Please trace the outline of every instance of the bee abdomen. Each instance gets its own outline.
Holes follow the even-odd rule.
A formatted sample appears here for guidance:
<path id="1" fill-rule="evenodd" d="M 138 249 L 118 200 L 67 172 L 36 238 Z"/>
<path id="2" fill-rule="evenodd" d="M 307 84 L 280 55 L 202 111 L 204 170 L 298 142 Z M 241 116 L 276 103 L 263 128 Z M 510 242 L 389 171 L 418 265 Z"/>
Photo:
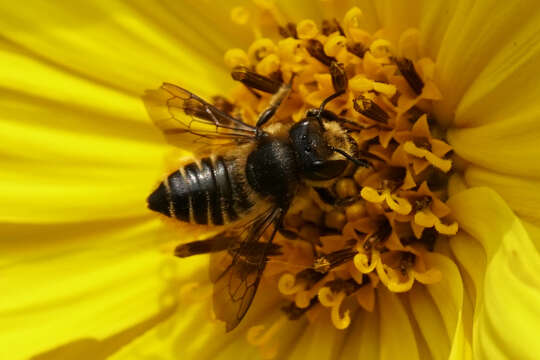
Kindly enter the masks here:
<path id="1" fill-rule="evenodd" d="M 245 199 L 245 194 L 237 194 L 238 188 L 234 183 L 230 168 L 227 163 L 222 157 L 218 157 L 214 163 L 211 158 L 203 158 L 198 165 L 194 162 L 186 165 L 181 169 L 170 174 L 148 198 L 148 205 L 150 209 L 185 222 L 190 222 L 198 224 L 205 224 L 222 225 L 239 219 L 237 210 L 239 199 Z"/>

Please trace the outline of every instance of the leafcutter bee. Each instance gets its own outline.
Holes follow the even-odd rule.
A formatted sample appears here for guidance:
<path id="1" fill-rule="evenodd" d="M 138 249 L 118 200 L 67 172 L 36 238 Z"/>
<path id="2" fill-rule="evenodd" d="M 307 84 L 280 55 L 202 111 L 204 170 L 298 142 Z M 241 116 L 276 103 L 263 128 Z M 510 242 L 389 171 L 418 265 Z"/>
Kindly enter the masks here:
<path id="1" fill-rule="evenodd" d="M 273 94 L 268 106 L 259 116 L 255 126 L 250 125 L 207 102 L 198 96 L 176 85 L 165 83 L 156 90 L 148 90 L 143 98 L 150 116 L 171 144 L 193 151 L 199 159 L 182 166 L 169 175 L 147 199 L 149 209 L 186 223 L 216 226 L 223 229 L 218 235 L 181 245 L 176 248 L 176 256 L 183 257 L 199 254 L 222 252 L 226 261 L 217 265 L 211 264 L 211 279 L 214 283 L 214 311 L 218 319 L 225 321 L 227 331 L 234 329 L 246 314 L 253 300 L 269 257 L 279 254 L 279 248 L 273 240 L 293 199 L 305 181 L 324 181 L 339 177 L 351 161 L 358 166 L 370 166 L 366 160 L 358 158 L 357 144 L 349 135 L 342 118 L 324 108 L 326 103 L 344 93 L 347 80 L 344 71 L 339 72 L 332 72 L 336 93 L 325 100 L 319 108 L 307 111 L 305 118 L 296 123 L 275 122 L 267 125 L 291 90 L 294 75 L 287 84 L 262 76 L 244 68 L 235 69 L 232 75 L 251 89 Z"/>

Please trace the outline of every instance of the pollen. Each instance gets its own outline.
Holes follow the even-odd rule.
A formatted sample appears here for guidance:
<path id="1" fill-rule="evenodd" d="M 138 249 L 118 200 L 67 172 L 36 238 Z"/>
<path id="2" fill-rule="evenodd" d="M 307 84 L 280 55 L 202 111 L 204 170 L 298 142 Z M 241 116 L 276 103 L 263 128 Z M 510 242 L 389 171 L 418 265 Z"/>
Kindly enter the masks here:
<path id="1" fill-rule="evenodd" d="M 307 181 L 286 215 L 273 244 L 280 245 L 280 254 L 269 256 L 267 264 L 273 271 L 264 273 L 263 281 L 271 283 L 285 304 L 281 309 L 284 315 L 270 325 L 258 325 L 248 330 L 248 340 L 267 356 L 271 355 L 271 346 L 277 346 L 274 334 L 288 322 L 304 318 L 325 317 L 336 329 L 345 329 L 350 326 L 352 314 L 357 311 L 372 311 L 376 307 L 377 293 L 381 288 L 397 293 L 408 292 L 413 286 L 436 283 L 443 274 L 428 261 L 435 249 L 435 244 L 458 232 L 459 228 L 445 202 L 447 198 L 446 183 L 453 170 L 452 147 L 444 140 L 444 130 L 438 127 L 433 111 L 434 106 L 442 97 L 436 83 L 435 63 L 423 54 L 418 29 L 406 29 L 398 40 L 386 38 L 384 29 L 371 34 L 365 27 L 366 20 L 361 8 L 353 7 L 339 19 L 331 17 L 322 20 L 304 19 L 296 23 L 287 22 L 271 1 L 256 1 L 253 9 L 235 8 L 231 13 L 234 23 L 256 29 L 256 38 L 247 50 L 231 49 L 225 55 L 225 62 L 235 76 L 241 73 L 265 77 L 264 88 L 273 89 L 273 84 L 289 83 L 292 91 L 271 121 L 287 124 L 304 120 L 308 111 L 319 108 L 323 103 L 332 120 L 346 128 L 347 134 L 354 143 L 355 158 L 366 162 L 365 168 L 351 163 L 340 177 L 325 181 Z M 253 124 L 272 99 L 272 93 L 252 87 L 246 81 L 239 82 L 229 98 L 232 107 L 229 112 Z M 336 74 L 345 74 L 345 80 L 336 81 Z M 324 101 L 337 93 L 333 101 Z"/>

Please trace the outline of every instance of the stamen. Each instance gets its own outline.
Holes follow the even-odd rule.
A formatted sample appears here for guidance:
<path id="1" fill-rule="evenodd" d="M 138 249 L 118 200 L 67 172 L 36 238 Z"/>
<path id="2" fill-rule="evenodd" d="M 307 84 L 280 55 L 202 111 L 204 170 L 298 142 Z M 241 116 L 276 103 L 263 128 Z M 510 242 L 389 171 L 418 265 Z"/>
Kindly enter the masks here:
<path id="1" fill-rule="evenodd" d="M 282 315 L 276 322 L 265 331 L 264 331 L 266 327 L 263 325 L 259 325 L 251 327 L 248 331 L 247 335 L 247 339 L 250 344 L 257 346 L 262 346 L 269 342 L 272 338 L 286 322 L 286 318 Z"/>
<path id="2" fill-rule="evenodd" d="M 365 53 L 367 50 L 362 43 L 358 42 L 348 42 L 346 47 L 349 52 L 355 55 L 360 58 L 363 58 Z"/>
<path id="3" fill-rule="evenodd" d="M 437 216 L 432 213 L 430 209 L 424 209 L 415 213 L 414 222 L 419 225 L 425 228 L 435 227 L 438 232 L 447 235 L 455 235 L 458 230 L 458 225 L 456 221 L 448 225 L 443 224 Z"/>
<path id="4" fill-rule="evenodd" d="M 419 57 L 419 53 L 420 33 L 417 29 L 411 28 L 402 33 L 399 40 L 398 47 L 398 52 L 401 57 L 411 59 L 416 59 Z"/>
<path id="5" fill-rule="evenodd" d="M 231 69 L 238 67 L 244 67 L 249 65 L 249 61 L 247 53 L 244 50 L 240 49 L 231 49 L 226 52 L 224 57 L 226 65 Z"/>
<path id="6" fill-rule="evenodd" d="M 319 31 L 317 26 L 315 22 L 311 20 L 303 20 L 297 24 L 296 30 L 298 34 L 298 38 L 301 39 L 306 40 L 313 39 L 318 35 Z"/>
<path id="7" fill-rule="evenodd" d="M 267 56 L 271 54 L 275 54 L 277 51 L 277 47 L 271 39 L 265 38 L 261 38 L 252 43 L 248 50 L 248 55 L 250 59 L 256 62 L 260 61 Z"/>
<path id="8" fill-rule="evenodd" d="M 333 33 L 335 34 L 330 35 L 326 42 L 324 46 L 324 50 L 327 55 L 331 57 L 333 57 L 337 56 L 340 51 L 346 47 L 347 42 L 346 38 L 338 33 Z"/>
<path id="9" fill-rule="evenodd" d="M 330 66 L 333 61 L 335 61 L 335 59 L 325 54 L 324 46 L 319 40 L 313 39 L 309 39 L 307 43 L 306 49 L 310 55 L 319 61 L 323 64 L 327 66 Z"/>
<path id="10" fill-rule="evenodd" d="M 389 119 L 389 115 L 378 105 L 372 100 L 363 95 L 362 95 L 354 99 L 354 109 L 359 113 L 377 122 L 386 124 Z M 374 86 L 372 81 L 371 85 Z"/>
<path id="11" fill-rule="evenodd" d="M 354 258 L 354 264 L 357 270 L 364 274 L 368 274 L 372 272 L 376 267 L 380 259 L 379 254 L 377 250 L 374 250 L 369 254 L 359 252 Z"/>
<path id="12" fill-rule="evenodd" d="M 353 7 L 345 14 L 343 22 L 344 26 L 343 26 L 346 34 L 348 35 L 346 36 L 351 36 L 351 31 L 353 31 L 360 28 L 363 18 L 363 14 L 362 10 L 357 7 Z"/>
<path id="13" fill-rule="evenodd" d="M 431 164 L 436 167 L 445 172 L 447 172 L 451 169 L 452 165 L 452 160 L 443 159 L 435 155 L 427 149 L 420 148 L 412 141 L 407 141 L 404 145 L 404 150 L 408 153 L 412 155 L 417 157 L 424 158 Z"/>
<path id="14" fill-rule="evenodd" d="M 344 32 L 339 23 L 336 19 L 328 20 L 327 21 L 326 19 L 322 21 L 322 32 L 325 36 L 329 36 L 334 33 L 338 33 L 340 35 L 344 35 Z"/>
<path id="15" fill-rule="evenodd" d="M 239 81 L 249 88 L 256 89 L 265 92 L 273 94 L 277 92 L 280 88 L 282 84 L 265 76 L 261 75 L 249 70 L 248 68 L 240 66 L 241 67 L 235 67 L 231 73 L 232 78 L 237 81 Z"/>
<path id="16" fill-rule="evenodd" d="M 396 65 L 397 63 L 398 68 L 411 88 L 417 95 L 421 94 L 424 87 L 424 83 L 416 71 L 412 62 L 412 61 L 406 58 L 395 59 Z"/>
<path id="17" fill-rule="evenodd" d="M 305 313 L 319 303 L 318 298 L 312 298 L 308 306 L 303 308 L 298 307 L 294 302 L 289 303 L 289 305 L 282 307 L 282 311 L 286 314 L 290 321 L 291 320 L 297 320 L 301 318 Z"/>
<path id="18" fill-rule="evenodd" d="M 374 41 L 373 41 L 369 48 L 372 55 L 376 58 L 387 58 L 391 53 L 390 49 L 391 45 L 389 41 L 382 39 L 378 39 Z"/>
<path id="19" fill-rule="evenodd" d="M 299 37 L 296 25 L 293 23 L 289 22 L 284 26 L 279 26 L 278 30 L 280 35 L 285 38 L 292 37 L 290 38 L 298 39 Z"/>
<path id="20" fill-rule="evenodd" d="M 391 193 L 390 189 L 383 189 L 382 191 L 378 191 L 370 187 L 367 186 L 362 189 L 361 194 L 362 198 L 370 202 L 375 203 L 381 203 L 385 201 L 388 207 L 392 210 L 402 215 L 406 215 L 410 213 L 412 209 L 412 207 L 408 200 L 397 196 Z"/>
<path id="21" fill-rule="evenodd" d="M 342 330 L 347 328 L 350 324 L 350 311 L 346 310 L 342 317 L 340 311 L 341 302 L 342 303 L 346 296 L 345 292 L 339 292 L 336 296 L 330 288 L 325 286 L 319 290 L 318 297 L 320 302 L 323 306 L 331 308 L 331 319 L 334 326 L 338 329 Z"/>
<path id="22" fill-rule="evenodd" d="M 341 92 L 347 90 L 348 81 L 343 64 L 338 63 L 336 62 L 332 62 L 329 68 L 329 71 L 331 75 L 334 89 L 337 92 Z"/>
<path id="23" fill-rule="evenodd" d="M 274 359 L 278 352 L 278 348 L 279 344 L 272 342 L 279 330 L 285 325 L 287 321 L 287 317 L 281 315 L 278 320 L 277 320 L 265 331 L 266 325 L 261 325 L 253 326 L 248 329 L 246 336 L 248 343 L 259 348 L 263 359 Z"/>
<path id="24" fill-rule="evenodd" d="M 295 276 L 291 274 L 285 273 L 280 278 L 278 284 L 278 288 L 281 293 L 285 295 L 292 295 L 304 289 L 304 286 L 296 283 L 296 280 Z"/>

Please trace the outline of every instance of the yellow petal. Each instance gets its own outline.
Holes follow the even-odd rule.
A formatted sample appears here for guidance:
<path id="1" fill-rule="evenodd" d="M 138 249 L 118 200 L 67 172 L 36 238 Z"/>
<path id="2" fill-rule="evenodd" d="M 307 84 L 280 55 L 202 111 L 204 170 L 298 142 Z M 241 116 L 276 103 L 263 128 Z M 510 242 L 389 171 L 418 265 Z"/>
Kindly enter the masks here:
<path id="1" fill-rule="evenodd" d="M 296 342 L 292 348 L 290 359 L 295 360 L 299 360 L 308 358 L 326 360 L 335 359 L 340 352 L 345 339 L 346 331 L 338 330 L 329 322 L 330 311 L 322 311 L 314 322 L 308 325 L 307 328 Z"/>
<path id="2" fill-rule="evenodd" d="M 485 275 L 486 261 L 486 255 L 480 243 L 465 232 L 461 232 L 450 239 L 450 245 L 452 252 L 456 258 L 457 262 L 461 267 L 465 288 L 470 295 L 472 301 L 475 307 L 478 306 L 483 286 L 483 280 Z"/>
<path id="3" fill-rule="evenodd" d="M 24 227 L 3 225 L 1 229 L 2 236 L 0 264 L 4 275 L 0 280 L 0 290 L 4 295 L 0 301 L 0 316 L 2 320 L 1 348 L 0 352 L 1 358 L 24 358 L 81 339 L 103 340 L 149 319 L 179 303 L 178 283 L 196 280 L 206 276 L 205 268 L 207 260 L 194 258 L 181 263 L 174 258 L 165 256 L 158 249 L 158 237 L 164 235 L 161 222 L 155 220 L 151 222 L 134 221 L 81 223 L 74 225 L 28 225 Z"/>
<path id="4" fill-rule="evenodd" d="M 378 297 L 377 299 L 380 303 L 380 359 L 419 359 L 418 350 L 411 323 L 404 307 L 397 295 L 382 287 L 378 289 Z"/>
<path id="5" fill-rule="evenodd" d="M 14 101 L 9 107 L 0 105 L 4 112 L 0 125 L 0 148 L 3 167 L 0 173 L 3 203 L 0 213 L 0 220 L 11 222 L 60 222 L 148 215 L 145 206 L 145 194 L 149 194 L 163 173 L 161 161 L 164 156 L 166 148 L 158 142 L 159 138 L 156 132 L 153 136 L 141 134 L 150 129 L 150 125 L 140 126 L 134 122 L 130 123 L 89 115 L 82 112 L 75 114 L 56 105 Z M 121 132 L 121 124 L 127 128 L 125 137 Z M 80 132 L 70 122 L 79 122 Z"/>
<path id="6" fill-rule="evenodd" d="M 341 359 L 356 359 L 360 360 L 365 359 L 378 359 L 380 350 L 379 329 L 379 320 L 378 309 L 372 312 L 368 312 L 361 309 L 353 316 L 353 320 L 351 326 L 345 331 L 348 331 L 348 336 L 343 345 L 343 349 L 341 353 Z"/>
<path id="7" fill-rule="evenodd" d="M 438 80 L 444 98 L 437 106 L 438 114 L 442 123 L 449 124 L 453 120 L 454 111 L 462 99 L 466 100 L 467 92 L 475 92 L 468 89 L 473 87 L 480 74 L 493 63 L 498 62 L 492 67 L 509 66 L 519 61 L 519 57 L 514 52 L 515 47 L 521 53 L 530 49 L 530 44 L 536 43 L 537 5 L 536 1 L 503 2 L 492 0 L 485 0 L 472 3 L 467 1 L 458 3 L 456 10 L 442 39 L 442 44 L 437 58 Z M 466 123 L 466 119 L 456 118 L 457 123 Z M 484 80 L 490 81 L 492 77 L 485 75 Z M 512 90 L 508 89 L 508 94 L 511 98 Z M 486 14 L 491 14 L 487 22 Z M 526 39 L 526 43 L 521 42 Z"/>
<path id="8" fill-rule="evenodd" d="M 458 173 L 455 173 L 450 176 L 448 183 L 448 192 L 449 196 L 452 196 L 459 193 L 460 192 L 466 190 L 468 187 L 463 178 L 462 174 Z"/>
<path id="9" fill-rule="evenodd" d="M 238 327 L 230 333 L 224 334 L 224 324 L 211 319 L 211 301 L 201 301 L 188 304 L 171 319 L 155 327 L 116 354 L 111 358 L 117 360 L 144 357 L 152 358 L 157 356 L 161 359 L 172 360 L 181 358 L 206 360 L 239 358 L 254 359 L 264 358 L 261 352 L 273 350 L 266 348 L 263 344 L 262 349 L 249 343 L 246 337 L 248 330 L 253 326 L 263 326 L 263 332 L 283 315 L 279 307 L 281 298 L 275 291 L 265 294 L 270 296 L 257 296 L 246 316 Z M 292 350 L 294 342 L 305 330 L 306 322 L 301 320 L 286 323 L 268 340 L 268 345 L 273 345 L 277 353 L 277 358 L 282 358 Z"/>
<path id="10" fill-rule="evenodd" d="M 394 47 L 397 48 L 399 38 L 402 32 L 409 28 L 413 28 L 418 27 L 420 14 L 421 5 L 419 1 L 406 2 L 392 1 L 384 0 L 386 1 L 378 1 L 374 3 L 377 10 L 377 14 L 384 29 L 386 34 L 391 41 Z M 359 6 L 364 12 L 366 12 L 360 4 Z M 365 17 L 370 15 L 366 13 Z"/>
<path id="11" fill-rule="evenodd" d="M 540 163 L 539 159 L 540 153 L 537 140 L 540 136 L 540 126 L 538 120 L 538 115 L 531 116 L 516 110 L 516 115 L 505 120 L 478 127 L 467 129 L 453 129 L 448 132 L 448 139 L 457 154 L 476 165 L 502 173 L 540 179 Z"/>
<path id="12" fill-rule="evenodd" d="M 455 13 L 461 4 L 455 1 L 423 1 L 421 10 L 420 21 L 418 28 L 420 30 L 422 50 L 429 56 L 434 59 L 436 59 L 441 46 L 447 46 L 443 41 L 445 35 L 448 27 L 451 22 L 455 17 Z"/>
<path id="13" fill-rule="evenodd" d="M 540 18 L 536 1 L 526 1 L 515 4 L 513 12 L 517 15 L 516 21 L 512 19 L 512 14 L 505 13 L 504 22 L 509 26 L 518 25 L 505 32 L 503 41 L 495 48 L 496 51 L 485 67 L 481 69 L 461 100 L 456 110 L 455 121 L 456 126 L 472 127 L 501 121 L 537 118 L 539 110 L 537 100 L 537 96 L 539 89 L 540 36 L 537 31 Z M 514 96 L 515 91 L 519 91 L 520 96 Z"/>
<path id="14" fill-rule="evenodd" d="M 537 306 L 540 301 L 540 281 L 538 277 L 540 270 L 540 255 L 519 220 L 498 194 L 488 188 L 475 188 L 459 193 L 448 201 L 461 228 L 479 241 L 487 252 L 487 267 L 482 291 L 480 304 L 476 310 L 474 328 L 474 357 L 485 358 L 503 357 L 508 358 L 527 358 L 534 354 L 540 353 L 540 347 L 536 335 L 540 329 L 540 313 Z"/>
<path id="15" fill-rule="evenodd" d="M 522 219 L 522 223 L 528 233 L 530 238 L 533 242 L 536 247 L 537 251 L 540 251 L 540 226 L 537 225 L 526 221 Z"/>
<path id="16" fill-rule="evenodd" d="M 128 3 L 123 1 L 114 0 L 72 7 L 67 4 L 56 4 L 33 1 L 29 4 L 35 10 L 31 13 L 22 14 L 15 4 L 3 3 L 0 10 L 4 19 L 3 34 L 20 52 L 84 78 L 134 94 L 139 94 L 151 84 L 167 80 L 181 83 L 194 90 L 211 89 L 229 79 L 224 72 L 220 77 L 215 75 L 223 66 L 223 52 L 232 45 L 231 38 L 245 44 L 251 35 L 244 28 L 232 25 L 228 17 L 230 4 L 221 3 L 206 7 L 204 3 L 174 3 L 164 6 L 148 6 L 143 2 Z M 58 87 L 55 82 L 34 82 L 34 91 L 43 90 L 44 94 Z M 12 71 L 10 77 L 17 81 L 23 73 Z M 15 89 L 21 89 L 21 80 L 9 85 Z M 198 17 L 192 14 L 205 14 Z"/>
<path id="17" fill-rule="evenodd" d="M 427 285 L 428 290 L 435 303 L 439 310 L 446 328 L 446 332 L 451 342 L 450 353 L 450 358 L 455 359 L 461 359 L 470 357 L 471 348 L 470 341 L 466 336 L 465 327 L 465 321 L 470 319 L 464 318 L 464 300 L 462 278 L 456 265 L 448 257 L 435 253 L 425 253 L 426 262 L 431 267 L 439 269 L 443 275 L 442 281 L 434 284 Z"/>
<path id="18" fill-rule="evenodd" d="M 499 174 L 476 167 L 469 167 L 465 174 L 465 179 L 468 185 L 472 187 L 479 186 L 485 186 L 495 190 L 518 215 L 540 225 L 540 179 L 536 180 Z"/>
<path id="19" fill-rule="evenodd" d="M 433 358 L 438 359 L 447 359 L 450 352 L 450 341 L 442 318 L 438 308 L 424 286 L 414 286 L 408 294 L 413 314 Z"/>

